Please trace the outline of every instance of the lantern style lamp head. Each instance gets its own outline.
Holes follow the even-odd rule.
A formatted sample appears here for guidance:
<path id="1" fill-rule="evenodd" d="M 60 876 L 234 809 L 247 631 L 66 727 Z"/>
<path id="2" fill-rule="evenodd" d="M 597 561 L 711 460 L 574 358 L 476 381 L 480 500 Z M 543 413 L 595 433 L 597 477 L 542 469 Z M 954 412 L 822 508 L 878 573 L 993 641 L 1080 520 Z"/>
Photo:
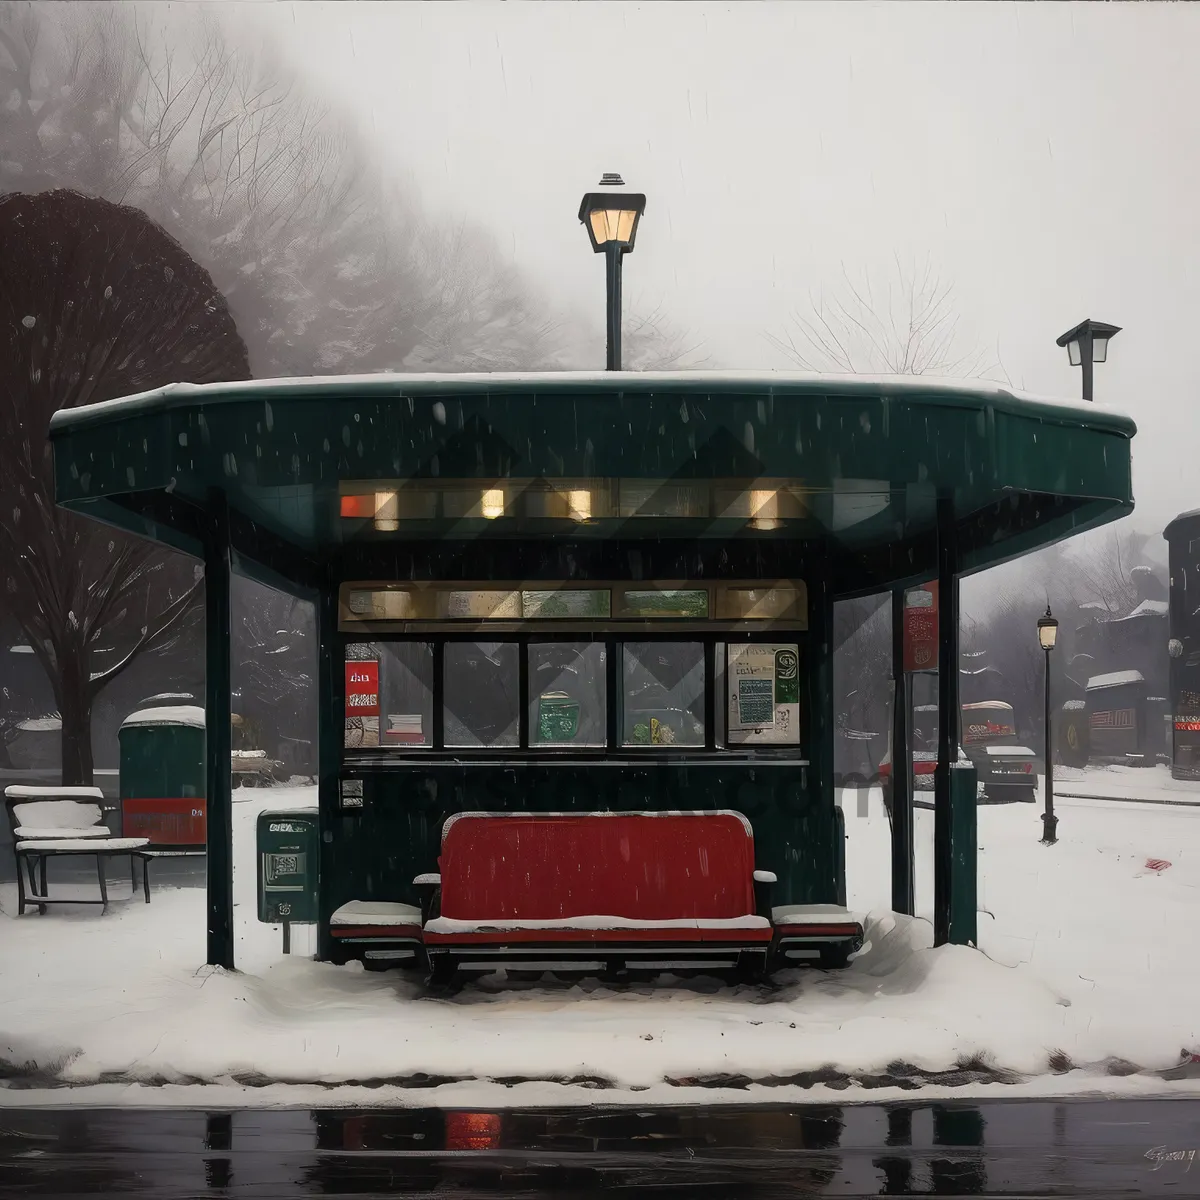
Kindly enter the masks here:
<path id="1" fill-rule="evenodd" d="M 595 253 L 614 251 L 623 254 L 633 251 L 639 220 L 645 209 L 646 197 L 642 194 L 605 191 L 584 194 L 579 211 L 579 219 L 586 227 Z M 608 188 L 624 188 L 624 182 L 619 174 L 605 173 L 598 186 Z"/>
<path id="2" fill-rule="evenodd" d="M 1089 401 L 1093 400 L 1093 364 L 1106 362 L 1108 342 L 1120 331 L 1120 327 L 1092 320 L 1088 318 L 1056 339 L 1056 345 L 1067 347 L 1070 365 L 1082 367 L 1082 383 L 1083 399 Z"/>
<path id="3" fill-rule="evenodd" d="M 1037 627 L 1039 643 L 1042 649 L 1048 652 L 1055 647 L 1058 627 L 1058 621 L 1052 616 L 1049 604 L 1044 615 L 1037 620 Z"/>

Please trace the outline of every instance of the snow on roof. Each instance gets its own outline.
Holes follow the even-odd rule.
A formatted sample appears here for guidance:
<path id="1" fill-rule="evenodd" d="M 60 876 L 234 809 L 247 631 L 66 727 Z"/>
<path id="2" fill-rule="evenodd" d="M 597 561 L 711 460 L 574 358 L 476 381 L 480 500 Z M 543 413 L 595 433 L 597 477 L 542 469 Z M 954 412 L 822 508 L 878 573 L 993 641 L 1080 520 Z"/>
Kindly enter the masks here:
<path id="1" fill-rule="evenodd" d="M 1102 602 L 1098 601 L 1088 601 L 1078 605 L 1079 610 L 1090 610 L 1109 611 L 1108 606 Z"/>
<path id="2" fill-rule="evenodd" d="M 1142 672 L 1135 670 L 1127 670 L 1094 676 L 1089 679 L 1087 686 L 1088 690 L 1107 688 L 1145 681 Z"/>
<path id="3" fill-rule="evenodd" d="M 995 700 L 987 701 L 965 704 L 962 706 L 965 711 L 970 711 L 1002 709 L 1012 713 L 1012 705 L 1006 702 Z"/>
<path id="4" fill-rule="evenodd" d="M 27 644 L 21 644 L 19 645 L 14 645 L 10 647 L 10 653 L 17 654 L 33 654 L 34 650 L 33 647 Z"/>
<path id="5" fill-rule="evenodd" d="M 1009 756 L 1028 756 L 1032 757 L 1036 754 L 1032 749 L 1019 745 L 989 745 L 985 747 L 987 755 L 1000 757 Z"/>
<path id="6" fill-rule="evenodd" d="M 34 732 L 48 732 L 61 730 L 62 725 L 61 718 L 55 716 L 30 719 L 19 723 L 17 729 Z"/>
<path id="7" fill-rule="evenodd" d="M 1062 707 L 1064 711 L 1079 711 L 1086 709 L 1086 702 L 1082 700 L 1071 700 L 1064 703 Z"/>
<path id="8" fill-rule="evenodd" d="M 1144 616 L 1153 615 L 1160 616 L 1169 613 L 1169 601 L 1145 600 L 1139 604 L 1136 608 L 1125 617 L 1119 619 L 1125 621 Z"/>
<path id="9" fill-rule="evenodd" d="M 143 727 L 165 725 L 178 725 L 205 729 L 205 712 L 202 707 L 191 705 L 173 705 L 142 709 L 131 714 L 122 722 L 121 728 Z"/>
<path id="10" fill-rule="evenodd" d="M 381 373 L 319 377 L 264 379 L 213 384 L 175 383 L 147 392 L 57 411 L 50 422 L 51 434 L 108 416 L 223 398 L 234 400 L 282 399 L 311 392 L 314 387 L 394 394 L 399 399 L 413 392 L 482 391 L 507 388 L 597 387 L 604 390 L 688 387 L 776 387 L 853 393 L 856 389 L 911 395 L 967 395 L 986 401 L 1015 401 L 1045 406 L 1079 418 L 1108 418 L 1103 424 L 1125 423 L 1133 427 L 1132 417 L 1108 405 L 1025 393 L 988 380 L 964 380 L 908 375 L 875 375 L 843 373 L 808 373 L 761 371 L 589 372 L 514 372 L 441 374 L 423 373 Z"/>

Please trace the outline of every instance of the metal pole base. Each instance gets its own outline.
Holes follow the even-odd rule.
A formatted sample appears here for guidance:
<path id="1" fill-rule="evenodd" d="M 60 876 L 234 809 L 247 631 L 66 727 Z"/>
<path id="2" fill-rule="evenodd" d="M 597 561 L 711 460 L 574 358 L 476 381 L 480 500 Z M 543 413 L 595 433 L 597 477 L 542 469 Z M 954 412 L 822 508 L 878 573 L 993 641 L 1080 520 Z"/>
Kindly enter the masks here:
<path id="1" fill-rule="evenodd" d="M 1056 843 L 1057 819 L 1055 815 L 1048 813 L 1043 813 L 1042 818 L 1044 829 L 1042 840 L 1043 844 L 1051 845 Z"/>
<path id="2" fill-rule="evenodd" d="M 288 956 L 291 952 L 291 936 L 290 923 L 286 921 L 282 925 L 283 941 L 283 953 Z"/>

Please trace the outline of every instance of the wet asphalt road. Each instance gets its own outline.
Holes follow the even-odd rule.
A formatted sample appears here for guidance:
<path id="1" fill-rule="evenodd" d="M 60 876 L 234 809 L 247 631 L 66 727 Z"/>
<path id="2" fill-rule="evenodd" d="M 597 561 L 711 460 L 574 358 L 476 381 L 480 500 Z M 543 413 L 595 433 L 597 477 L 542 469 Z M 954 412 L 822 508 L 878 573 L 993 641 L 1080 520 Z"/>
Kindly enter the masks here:
<path id="1" fill-rule="evenodd" d="M 891 1106 L 540 1110 L 488 1114 L 423 1109 L 368 1112 L 248 1111 L 224 1114 L 169 1110 L 0 1110 L 0 1196 L 8 1197 L 301 1197 L 576 1197 L 608 1192 L 620 1197 L 735 1198 L 742 1200 L 810 1196 L 848 1197 L 886 1195 L 993 1196 L 1200 1196 L 1200 1100 L 908 1104 Z"/>

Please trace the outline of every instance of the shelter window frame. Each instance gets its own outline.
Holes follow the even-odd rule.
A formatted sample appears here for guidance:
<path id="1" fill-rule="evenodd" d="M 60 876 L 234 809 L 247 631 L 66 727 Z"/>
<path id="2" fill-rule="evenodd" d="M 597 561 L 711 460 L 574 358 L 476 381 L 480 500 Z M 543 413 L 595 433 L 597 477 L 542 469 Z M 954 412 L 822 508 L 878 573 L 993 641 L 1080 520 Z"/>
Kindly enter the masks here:
<path id="1" fill-rule="evenodd" d="M 431 735 L 426 742 L 358 747 L 342 745 L 342 765 L 352 768 L 369 764 L 385 765 L 453 759 L 467 762 L 483 760 L 528 761 L 571 758 L 590 761 L 651 760 L 786 760 L 801 766 L 809 763 L 804 751 L 810 738 L 811 716 L 806 689 L 807 634 L 803 628 L 789 627 L 765 629 L 698 628 L 693 621 L 651 628 L 641 623 L 627 630 L 561 630 L 543 627 L 516 632 L 474 628 L 367 636 L 357 632 L 339 636 L 343 658 L 349 645 L 366 641 L 386 646 L 397 643 L 429 643 L 433 661 Z M 704 734 L 702 743 L 631 745 L 624 739 L 625 705 L 623 664 L 628 643 L 698 643 L 702 648 L 704 672 L 703 704 Z M 483 641 L 512 644 L 518 647 L 518 737 L 515 745 L 448 746 L 445 731 L 446 649 L 450 644 Z M 533 732 L 533 699 L 529 679 L 530 647 L 553 644 L 599 644 L 604 648 L 604 744 L 577 743 L 541 744 Z M 728 732 L 729 694 L 728 663 L 732 647 L 755 644 L 798 647 L 800 691 L 797 740 L 777 743 L 731 742 Z"/>

